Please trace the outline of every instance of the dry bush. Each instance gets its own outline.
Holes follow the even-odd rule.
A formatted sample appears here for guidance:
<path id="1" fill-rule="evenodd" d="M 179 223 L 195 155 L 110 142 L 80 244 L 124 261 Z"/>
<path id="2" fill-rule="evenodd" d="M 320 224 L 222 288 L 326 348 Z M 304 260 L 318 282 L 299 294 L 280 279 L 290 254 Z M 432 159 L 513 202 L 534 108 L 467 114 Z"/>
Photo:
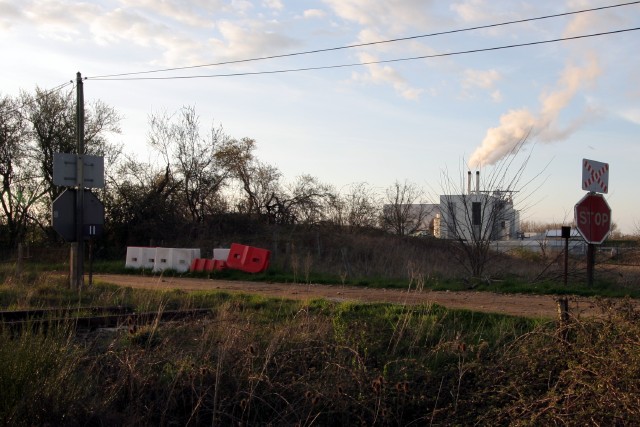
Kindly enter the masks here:
<path id="1" fill-rule="evenodd" d="M 523 336 L 509 347 L 503 356 L 496 359 L 482 375 L 482 383 L 491 387 L 479 391 L 491 409 L 481 419 L 482 423 L 496 425 L 637 425 L 640 421 L 640 321 L 640 313 L 629 303 L 617 304 L 601 303 L 603 316 L 599 318 L 575 319 L 557 334 L 542 328 Z"/>
<path id="2" fill-rule="evenodd" d="M 337 313 L 327 316 L 321 306 L 302 305 L 295 313 L 285 313 L 281 321 L 274 322 L 272 317 L 262 317 L 260 312 L 236 301 L 218 309 L 215 318 L 192 324 L 179 324 L 137 329 L 108 343 L 103 352 L 99 351 L 90 375 L 101 386 L 100 397 L 94 407 L 95 419 L 121 425 L 215 424 L 221 425 L 405 425 L 409 423 L 451 419 L 455 402 L 462 394 L 460 386 L 470 363 L 477 363 L 486 346 L 471 344 L 465 347 L 463 335 L 444 332 L 440 323 L 447 315 L 440 309 L 426 307 L 417 312 L 407 307 L 403 310 L 388 308 L 389 314 L 376 321 L 359 312 L 370 306 L 339 305 Z"/>
<path id="3" fill-rule="evenodd" d="M 435 305 L 413 306 L 344 303 L 275 301 L 246 296 L 232 298 L 214 306 L 211 317 L 189 322 L 154 323 L 147 326 L 131 324 L 124 330 L 93 332 L 72 342 L 66 333 L 48 343 L 39 339 L 18 341 L 4 335 L 4 355 L 0 378 L 34 378 L 9 400 L 3 401 L 7 388 L 2 389 L 4 419 L 19 425 L 46 422 L 47 414 L 35 411 L 37 407 L 47 408 L 50 419 L 69 425 L 424 425 L 637 425 L 640 420 L 640 315 L 630 304 L 621 306 L 602 304 L 603 316 L 592 319 L 574 319 L 559 330 L 549 323 L 532 328 L 532 322 L 501 316 L 446 310 Z M 16 370 L 12 367 L 32 352 L 32 360 L 56 361 L 45 370 L 32 367 Z M 421 289 L 424 273 L 412 265 L 412 290 Z M 15 396 L 22 397 L 23 406 L 17 406 Z M 64 408 L 76 408 L 72 418 Z M 28 419 L 37 412 L 39 419 Z"/>
<path id="4" fill-rule="evenodd" d="M 315 273 L 333 274 L 344 272 L 347 279 L 354 281 L 366 278 L 409 279 L 407 268 L 408 263 L 421 266 L 430 276 L 449 277 L 458 275 L 462 270 L 450 262 L 448 242 L 431 239 L 393 236 L 385 233 L 354 234 L 328 233 L 300 233 L 290 237 L 286 245 L 280 243 L 279 247 L 284 249 L 279 253 L 274 254 L 274 262 L 277 267 L 287 270 L 300 264 L 300 260 L 310 256 L 312 260 L 307 263 L 312 266 Z"/>

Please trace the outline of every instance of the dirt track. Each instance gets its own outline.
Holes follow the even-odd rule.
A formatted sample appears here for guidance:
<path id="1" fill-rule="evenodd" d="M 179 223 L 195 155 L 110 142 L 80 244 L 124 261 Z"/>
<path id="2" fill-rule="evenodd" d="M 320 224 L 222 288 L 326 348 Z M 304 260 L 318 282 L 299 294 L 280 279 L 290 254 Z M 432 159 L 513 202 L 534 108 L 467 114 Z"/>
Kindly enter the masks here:
<path id="1" fill-rule="evenodd" d="M 375 289 L 334 285 L 308 285 L 273 283 L 231 281 L 187 278 L 157 277 L 148 277 L 125 275 L 94 275 L 96 281 L 131 287 L 156 289 L 211 290 L 257 294 L 273 297 L 303 300 L 317 298 L 324 298 L 336 301 L 385 302 L 412 304 L 427 303 L 436 303 L 449 308 L 457 308 L 530 317 L 541 317 L 552 318 L 557 316 L 556 296 L 511 294 L 500 294 L 485 292 L 459 292 L 437 291 L 411 292 L 386 289 Z M 600 310 L 596 307 L 593 299 L 580 297 L 570 297 L 570 310 L 573 315 L 590 316 L 600 314 Z"/>

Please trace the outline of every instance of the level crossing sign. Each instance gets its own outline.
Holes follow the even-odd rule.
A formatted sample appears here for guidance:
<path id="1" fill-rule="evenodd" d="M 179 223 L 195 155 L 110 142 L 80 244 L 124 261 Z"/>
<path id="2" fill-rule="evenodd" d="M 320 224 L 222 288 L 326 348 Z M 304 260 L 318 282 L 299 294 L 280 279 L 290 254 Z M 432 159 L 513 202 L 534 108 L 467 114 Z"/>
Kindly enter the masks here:
<path id="1" fill-rule="evenodd" d="M 608 194 L 609 164 L 587 159 L 583 159 L 582 180 L 582 189 L 586 191 Z"/>

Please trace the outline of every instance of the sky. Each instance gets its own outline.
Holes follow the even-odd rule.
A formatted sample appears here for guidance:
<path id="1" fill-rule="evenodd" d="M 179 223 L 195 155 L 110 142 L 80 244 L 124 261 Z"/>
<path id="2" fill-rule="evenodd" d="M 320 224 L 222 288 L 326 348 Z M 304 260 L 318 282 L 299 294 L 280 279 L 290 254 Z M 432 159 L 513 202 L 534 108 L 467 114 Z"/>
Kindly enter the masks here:
<path id="1" fill-rule="evenodd" d="M 74 0 L 0 0 L 0 95 L 14 95 L 39 88 L 50 89 L 83 75 L 85 101 L 102 100 L 122 114 L 121 133 L 109 138 L 142 160 L 148 159 L 147 133 L 149 115 L 194 106 L 204 129 L 221 126 L 233 138 L 251 137 L 257 141 L 257 158 L 279 168 L 286 182 L 306 173 L 341 190 L 364 181 L 381 193 L 396 181 L 414 183 L 423 188 L 433 202 L 443 191 L 443 174 L 464 185 L 466 170 L 480 170 L 483 179 L 508 156 L 515 143 L 527 137 L 514 163 L 528 162 L 521 183 L 530 183 L 513 197 L 524 221 L 571 223 L 575 205 L 585 194 L 581 184 L 583 158 L 609 163 L 609 192 L 605 195 L 619 230 L 629 233 L 640 231 L 640 58 L 640 30 L 621 31 L 640 28 L 640 4 L 497 26 L 491 25 L 626 3 L 621 0 L 315 0 Z M 613 34 L 547 43 L 538 42 L 609 32 Z M 113 77 L 110 81 L 99 76 L 173 69 L 184 69 Z M 143 77 L 171 77 L 152 80 L 124 80 Z M 537 43 L 503 50 L 496 47 Z"/>

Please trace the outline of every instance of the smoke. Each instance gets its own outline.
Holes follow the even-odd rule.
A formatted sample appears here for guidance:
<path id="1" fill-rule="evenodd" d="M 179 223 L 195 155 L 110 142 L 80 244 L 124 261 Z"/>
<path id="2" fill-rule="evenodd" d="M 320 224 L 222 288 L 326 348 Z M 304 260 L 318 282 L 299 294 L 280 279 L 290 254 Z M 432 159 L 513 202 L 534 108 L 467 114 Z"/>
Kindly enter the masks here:
<path id="1" fill-rule="evenodd" d="M 469 167 L 479 167 L 494 164 L 512 152 L 516 145 L 528 136 L 529 141 L 535 138 L 543 142 L 553 142 L 565 139 L 578 129 L 585 122 L 589 112 L 585 111 L 562 126 L 558 121 L 562 112 L 570 103 L 581 89 L 593 83 L 602 72 L 596 55 L 590 54 L 585 56 L 584 64 L 577 65 L 568 61 L 553 91 L 541 94 L 539 111 L 535 114 L 525 108 L 509 111 L 501 116 L 499 126 L 488 129 L 486 135 L 481 144 L 474 152 L 469 161 Z"/>

